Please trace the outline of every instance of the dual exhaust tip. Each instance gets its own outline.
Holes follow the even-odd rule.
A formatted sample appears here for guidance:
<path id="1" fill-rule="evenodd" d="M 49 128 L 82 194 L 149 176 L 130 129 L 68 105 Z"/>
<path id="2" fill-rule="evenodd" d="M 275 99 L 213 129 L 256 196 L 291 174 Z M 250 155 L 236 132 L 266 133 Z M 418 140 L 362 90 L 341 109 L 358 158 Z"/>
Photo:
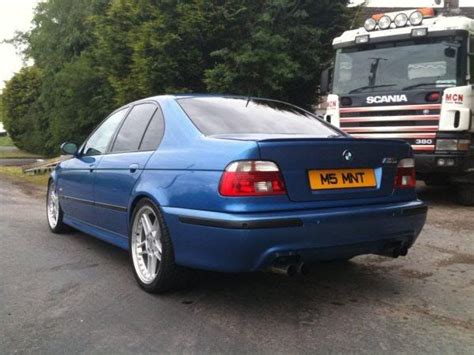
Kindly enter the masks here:
<path id="1" fill-rule="evenodd" d="M 297 263 L 279 264 L 276 264 L 272 265 L 269 270 L 273 273 L 283 275 L 290 277 L 293 277 L 297 275 L 307 276 L 310 272 L 310 268 L 305 263 L 301 262 Z"/>
<path id="2" fill-rule="evenodd" d="M 284 275 L 289 277 L 293 277 L 297 275 L 307 276 L 310 272 L 309 266 L 303 262 L 290 262 L 287 260 L 276 262 L 267 270 L 276 274 Z M 390 245 L 381 252 L 377 254 L 387 256 L 394 258 L 398 258 L 400 256 L 406 256 L 408 252 L 408 246 L 402 243 L 398 243 L 395 245 Z"/>

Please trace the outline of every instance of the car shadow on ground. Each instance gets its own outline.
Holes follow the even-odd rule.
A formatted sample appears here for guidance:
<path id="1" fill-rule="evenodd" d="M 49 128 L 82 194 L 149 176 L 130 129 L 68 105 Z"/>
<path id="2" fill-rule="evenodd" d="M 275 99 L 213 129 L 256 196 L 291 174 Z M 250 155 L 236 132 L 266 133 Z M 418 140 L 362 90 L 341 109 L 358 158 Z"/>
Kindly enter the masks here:
<path id="1" fill-rule="evenodd" d="M 418 198 L 423 201 L 429 205 L 433 205 L 447 207 L 447 206 L 451 207 L 460 206 L 460 205 L 457 201 L 457 192 L 455 186 L 451 185 L 443 186 L 428 186 L 421 182 L 417 182 L 417 190 Z"/>
<path id="2" fill-rule="evenodd" d="M 289 277 L 268 272 L 238 273 L 223 273 L 195 270 L 191 270 L 191 282 L 185 289 L 164 294 L 155 297 L 175 300 L 186 305 L 198 303 L 212 307 L 212 302 L 216 305 L 236 302 L 259 307 L 256 301 L 263 300 L 268 304 L 281 304 L 296 300 L 300 303 L 306 299 L 312 302 L 318 299 L 336 306 L 340 306 L 350 303 L 355 303 L 374 296 L 372 290 L 376 289 L 377 297 L 381 297 L 400 294 L 402 288 L 398 280 L 392 280 L 387 271 L 398 267 L 389 267 L 383 264 L 393 259 L 373 256 L 368 262 L 365 257 L 357 258 L 344 262 L 327 262 L 311 265 L 310 275 Z M 73 242 L 77 244 L 77 248 L 84 248 L 91 251 L 94 262 L 101 264 L 107 263 L 115 270 L 127 276 L 127 282 L 139 292 L 145 292 L 140 290 L 134 279 L 128 252 L 110 245 L 91 236 L 78 232 L 72 232 L 69 236 Z"/>

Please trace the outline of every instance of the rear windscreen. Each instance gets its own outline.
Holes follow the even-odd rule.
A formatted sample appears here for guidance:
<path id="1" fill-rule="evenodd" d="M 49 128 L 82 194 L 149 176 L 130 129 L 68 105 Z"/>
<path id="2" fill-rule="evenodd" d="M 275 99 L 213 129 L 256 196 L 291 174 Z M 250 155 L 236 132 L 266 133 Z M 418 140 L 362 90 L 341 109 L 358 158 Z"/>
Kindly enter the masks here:
<path id="1" fill-rule="evenodd" d="M 177 100 L 188 116 L 203 134 L 208 135 L 231 134 L 291 134 L 308 135 L 320 137 L 337 136 L 341 134 L 313 115 L 303 110 L 285 103 L 267 100 L 227 97 L 195 97 L 193 98 L 183 98 Z"/>

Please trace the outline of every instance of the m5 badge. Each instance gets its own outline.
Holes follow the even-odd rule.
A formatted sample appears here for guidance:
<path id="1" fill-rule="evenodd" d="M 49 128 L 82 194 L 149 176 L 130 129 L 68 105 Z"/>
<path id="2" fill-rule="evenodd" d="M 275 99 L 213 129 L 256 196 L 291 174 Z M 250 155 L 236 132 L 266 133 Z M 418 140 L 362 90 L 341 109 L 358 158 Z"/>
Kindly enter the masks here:
<path id="1" fill-rule="evenodd" d="M 393 157 L 386 157 L 385 159 L 384 157 L 382 163 L 385 165 L 391 165 L 396 164 L 398 163 L 398 159 Z"/>

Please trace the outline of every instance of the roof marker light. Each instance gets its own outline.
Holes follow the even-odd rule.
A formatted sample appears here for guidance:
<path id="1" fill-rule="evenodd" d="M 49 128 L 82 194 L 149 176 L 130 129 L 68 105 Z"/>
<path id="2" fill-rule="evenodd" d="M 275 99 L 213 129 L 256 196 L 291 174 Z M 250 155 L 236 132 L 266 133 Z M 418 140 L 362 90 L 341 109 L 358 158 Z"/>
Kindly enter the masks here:
<path id="1" fill-rule="evenodd" d="M 384 30 L 389 28 L 392 22 L 391 18 L 389 16 L 385 15 L 383 16 L 382 16 L 378 22 L 380 29 Z"/>
<path id="2" fill-rule="evenodd" d="M 408 16 L 404 13 L 400 13 L 395 17 L 394 22 L 397 28 L 398 27 L 403 27 L 407 25 L 408 21 Z"/>
<path id="3" fill-rule="evenodd" d="M 377 24 L 376 20 L 372 18 L 369 18 L 365 21 L 364 26 L 365 30 L 369 32 L 374 30 L 375 29 Z"/>
<path id="4" fill-rule="evenodd" d="M 379 21 L 381 17 L 382 17 L 386 14 L 382 13 L 380 13 L 372 15 L 372 19 L 376 20 L 374 21 Z"/>
<path id="5" fill-rule="evenodd" d="M 419 8 L 418 10 L 423 16 L 424 17 L 434 17 L 436 15 L 435 12 L 434 8 Z"/>

